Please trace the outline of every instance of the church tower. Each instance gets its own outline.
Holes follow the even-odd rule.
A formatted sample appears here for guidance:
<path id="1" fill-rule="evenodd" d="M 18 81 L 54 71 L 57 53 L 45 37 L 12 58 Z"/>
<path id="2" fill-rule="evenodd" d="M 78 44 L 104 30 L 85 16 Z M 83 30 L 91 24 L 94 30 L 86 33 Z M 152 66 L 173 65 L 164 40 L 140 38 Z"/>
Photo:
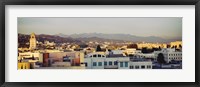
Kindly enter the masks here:
<path id="1" fill-rule="evenodd" d="M 32 50 L 36 49 L 36 43 L 37 41 L 36 40 L 35 33 L 32 33 L 30 36 L 30 44 L 29 49 Z"/>

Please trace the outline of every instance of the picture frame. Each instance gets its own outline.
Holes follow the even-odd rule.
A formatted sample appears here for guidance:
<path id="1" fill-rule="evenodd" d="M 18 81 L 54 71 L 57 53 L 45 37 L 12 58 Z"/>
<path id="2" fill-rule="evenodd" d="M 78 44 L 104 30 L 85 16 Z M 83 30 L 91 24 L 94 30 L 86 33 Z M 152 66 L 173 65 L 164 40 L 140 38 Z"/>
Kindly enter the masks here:
<path id="1" fill-rule="evenodd" d="M 72 86 L 70 87 L 77 86 L 103 86 L 107 87 L 112 86 L 125 86 L 129 87 L 133 86 L 138 87 L 158 87 L 163 86 L 170 87 L 168 86 L 175 87 L 198 87 L 200 86 L 199 65 L 200 61 L 198 57 L 200 57 L 198 53 L 200 48 L 199 47 L 199 34 L 200 24 L 199 26 L 200 20 L 200 0 L 35 0 L 37 1 L 31 0 L 6 0 L 8 1 L 2 0 L 4 1 L 1 1 L 1 16 L 0 18 L 1 22 L 1 26 L 0 33 L 1 31 L 0 46 L 1 51 L 0 56 L 1 56 L 0 61 L 1 61 L 0 66 L 0 70 L 1 74 L 0 75 L 1 87 L 28 87 L 26 86 L 35 87 L 35 86 L 42 87 L 57 87 L 57 86 L 61 87 Z M 91 82 L 93 83 L 85 82 L 5 82 L 5 74 L 6 76 L 5 69 L 5 61 L 6 57 L 5 46 L 6 46 L 5 39 L 6 34 L 5 31 L 5 16 L 6 18 L 5 11 L 5 6 L 7 5 L 195 5 L 195 53 L 195 82 Z"/>

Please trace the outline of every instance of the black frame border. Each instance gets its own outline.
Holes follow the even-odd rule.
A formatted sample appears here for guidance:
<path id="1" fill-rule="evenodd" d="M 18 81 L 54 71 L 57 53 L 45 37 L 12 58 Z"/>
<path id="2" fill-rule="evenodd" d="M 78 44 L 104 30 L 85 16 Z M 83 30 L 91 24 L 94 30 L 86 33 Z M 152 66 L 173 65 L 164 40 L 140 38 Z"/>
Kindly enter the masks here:
<path id="1" fill-rule="evenodd" d="M 200 26 L 200 0 L 2 0 L 0 5 L 0 21 L 1 19 L 0 28 L 0 51 L 1 49 L 0 56 L 0 83 L 1 87 L 36 87 L 34 86 L 43 87 L 54 87 L 58 86 L 63 87 L 69 86 L 73 87 L 82 86 L 90 86 L 88 87 L 97 86 L 102 86 L 106 87 L 113 86 L 118 86 L 118 87 L 122 86 L 133 87 L 131 86 L 142 87 L 148 87 L 146 86 L 154 87 L 158 87 L 162 86 L 169 87 L 169 86 L 174 87 L 200 87 L 200 62 L 199 57 L 200 57 L 198 53 L 200 48 L 199 45 L 200 40 L 198 40 L 200 36 L 199 37 L 200 31 L 199 32 Z M 5 16 L 5 6 L 8 5 L 195 5 L 195 54 L 195 82 L 5 82 Z M 186 79 L 188 78 L 184 78 L 182 79 Z"/>

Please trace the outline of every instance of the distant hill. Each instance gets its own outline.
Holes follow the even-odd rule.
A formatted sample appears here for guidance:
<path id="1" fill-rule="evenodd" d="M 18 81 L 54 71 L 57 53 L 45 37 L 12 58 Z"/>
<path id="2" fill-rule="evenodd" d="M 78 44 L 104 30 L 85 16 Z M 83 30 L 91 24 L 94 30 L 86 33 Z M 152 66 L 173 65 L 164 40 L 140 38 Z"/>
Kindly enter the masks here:
<path id="1" fill-rule="evenodd" d="M 123 42 L 127 41 L 136 42 L 143 42 L 141 41 L 150 42 L 155 42 L 168 43 L 174 41 L 181 40 L 181 38 L 171 39 L 165 39 L 158 37 L 153 36 L 145 37 L 136 36 L 127 34 L 110 34 L 94 33 L 87 33 L 77 34 L 67 35 L 63 34 L 59 33 L 61 34 L 51 35 L 44 34 L 36 35 L 36 37 L 37 41 L 41 42 L 45 42 L 43 41 L 47 40 L 51 42 L 60 43 L 80 43 L 92 41 L 103 42 L 107 41 L 108 42 L 112 41 L 113 42 Z M 29 42 L 29 40 L 30 36 L 25 34 L 18 34 L 18 42 L 20 43 L 24 43 L 24 44 L 28 42 Z"/>
<path id="2" fill-rule="evenodd" d="M 143 42 L 141 41 L 150 42 L 159 42 L 166 43 L 178 40 L 181 40 L 181 38 L 171 39 L 166 39 L 159 37 L 154 36 L 144 37 L 137 36 L 128 34 L 110 34 L 94 33 L 84 33 L 80 34 L 75 34 L 69 35 L 61 34 L 57 34 L 58 36 L 63 37 L 68 37 L 75 38 L 80 40 L 80 38 L 84 39 L 86 40 L 87 38 L 90 39 L 95 37 L 96 38 L 108 39 L 115 40 L 127 41 L 138 42 Z"/>
<path id="3" fill-rule="evenodd" d="M 64 43 L 62 42 L 69 43 L 78 43 L 82 41 L 68 37 L 62 37 L 54 35 L 53 35 L 39 34 L 41 35 L 36 35 L 36 37 L 37 41 L 42 42 L 44 42 L 46 40 L 51 42 L 60 43 Z M 18 42 L 21 43 L 25 43 L 29 42 L 30 35 L 22 34 L 18 34 Z"/>
<path id="4" fill-rule="evenodd" d="M 85 42 L 93 41 L 98 42 L 126 42 L 122 40 L 108 39 L 107 39 L 96 37 L 81 37 L 79 38 L 75 38 L 78 40 Z"/>

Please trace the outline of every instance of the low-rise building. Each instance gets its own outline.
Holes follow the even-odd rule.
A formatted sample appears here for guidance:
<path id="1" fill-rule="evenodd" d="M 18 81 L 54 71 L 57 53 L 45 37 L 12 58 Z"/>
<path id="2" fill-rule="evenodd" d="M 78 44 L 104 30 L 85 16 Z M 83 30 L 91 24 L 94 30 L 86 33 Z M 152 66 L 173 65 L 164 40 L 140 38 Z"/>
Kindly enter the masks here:
<path id="1" fill-rule="evenodd" d="M 27 62 L 18 62 L 18 69 L 30 69 L 31 67 L 31 63 Z"/>
<path id="2" fill-rule="evenodd" d="M 157 61 L 158 54 L 161 53 L 163 54 L 164 58 L 164 60 L 168 63 L 170 63 L 172 61 L 182 61 L 182 52 L 180 51 L 176 51 L 175 48 L 165 48 L 160 51 L 154 51 L 155 58 Z"/>
<path id="3" fill-rule="evenodd" d="M 153 62 L 144 58 L 136 58 L 132 59 L 129 63 L 130 64 L 129 68 L 132 69 L 152 69 L 153 64 L 151 63 Z"/>
<path id="4" fill-rule="evenodd" d="M 86 69 L 152 69 L 152 63 L 151 61 L 147 61 L 146 59 L 141 60 L 141 58 L 140 58 L 136 60 L 130 60 L 130 58 L 126 56 L 123 56 L 123 54 L 119 54 L 105 55 L 100 54 L 96 53 L 93 53 L 89 55 L 85 58 L 85 65 Z"/>
<path id="5" fill-rule="evenodd" d="M 25 52 L 23 53 L 19 53 L 18 60 L 28 59 L 33 58 L 35 60 L 37 60 L 37 62 L 43 63 L 43 53 L 35 52 Z"/>
<path id="6" fill-rule="evenodd" d="M 129 55 L 132 55 L 136 53 L 138 51 L 134 48 L 126 48 L 128 49 L 124 50 L 124 54 L 125 53 Z"/>
<path id="7" fill-rule="evenodd" d="M 129 61 L 130 58 L 128 57 L 126 57 L 122 55 L 118 56 L 120 55 L 115 56 L 117 55 L 114 56 L 113 54 L 112 56 L 110 55 L 111 56 L 104 55 L 97 53 L 91 53 L 93 54 L 89 54 L 85 59 L 85 65 L 86 69 L 128 69 L 129 67 L 129 63 L 128 65 Z"/>
<path id="8" fill-rule="evenodd" d="M 82 67 L 82 63 L 84 66 L 84 53 L 82 52 L 55 52 L 53 53 L 49 53 L 49 58 L 54 62 L 65 62 L 65 60 L 69 60 L 70 61 L 72 65 L 81 65 Z"/>
<path id="9" fill-rule="evenodd" d="M 154 53 L 138 53 L 134 54 L 134 57 L 137 58 L 153 58 L 154 60 L 155 56 Z"/>

